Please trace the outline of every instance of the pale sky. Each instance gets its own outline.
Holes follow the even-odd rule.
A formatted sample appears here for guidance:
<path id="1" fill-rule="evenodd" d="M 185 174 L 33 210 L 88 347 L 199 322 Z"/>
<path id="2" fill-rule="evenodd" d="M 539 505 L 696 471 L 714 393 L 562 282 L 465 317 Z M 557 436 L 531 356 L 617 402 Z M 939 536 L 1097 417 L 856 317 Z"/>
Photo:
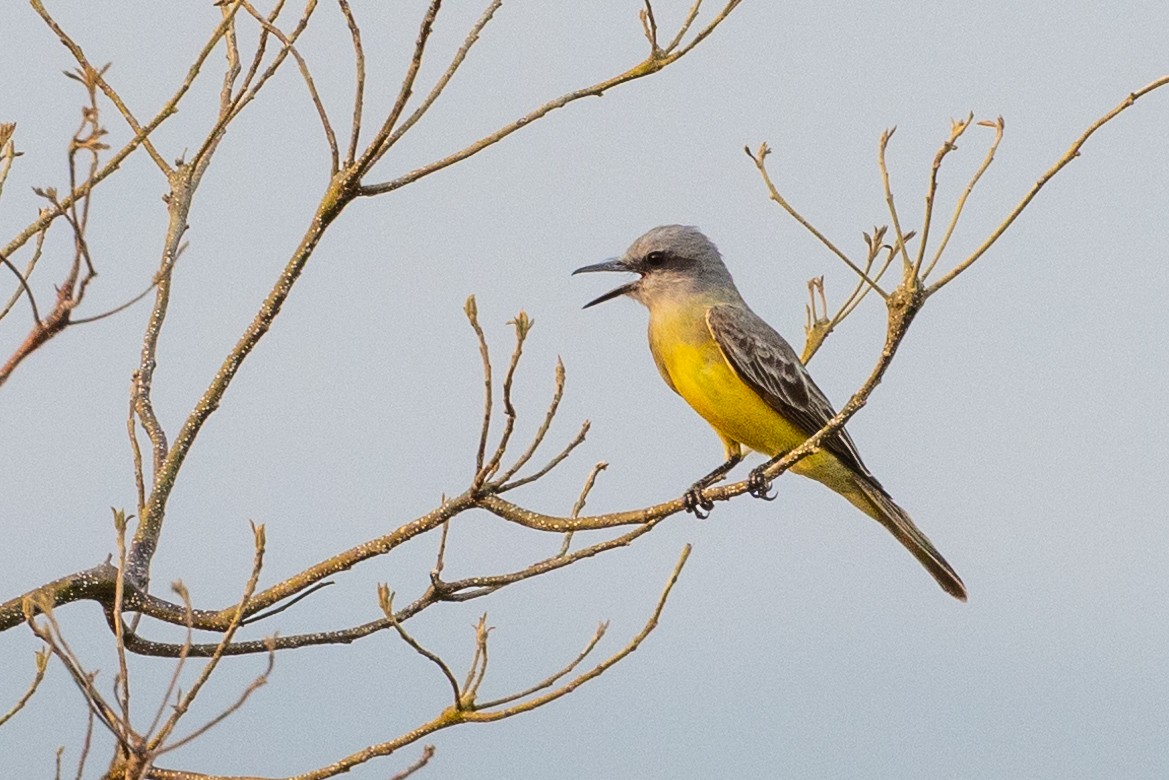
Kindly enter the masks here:
<path id="1" fill-rule="evenodd" d="M 459 726 L 428 738 L 438 752 L 421 777 L 494 778 L 1149 778 L 1169 776 L 1169 486 L 1168 342 L 1169 88 L 1162 88 L 1101 130 L 973 269 L 927 304 L 880 387 L 849 428 L 866 462 L 967 582 L 969 604 L 952 601 L 885 531 L 819 484 L 785 475 L 771 504 L 740 496 L 701 521 L 677 515 L 632 546 L 468 604 L 438 606 L 408 624 L 416 638 L 463 670 L 471 658 L 473 621 L 485 610 L 494 629 L 485 697 L 524 689 L 573 658 L 602 619 L 612 623 L 598 654 L 614 652 L 642 627 L 684 543 L 695 547 L 657 629 L 634 655 L 563 700 L 500 724 Z M 550 438 L 560 444 L 590 418 L 590 438 L 551 478 L 514 495 L 526 507 L 566 515 L 592 463 L 607 460 L 588 510 L 635 508 L 675 497 L 723 458 L 718 438 L 659 380 L 646 347 L 644 310 L 627 299 L 580 310 L 616 278 L 569 277 L 571 269 L 615 255 L 654 224 L 697 224 L 716 242 L 751 307 L 801 347 L 807 278 L 824 274 L 830 302 L 852 287 L 850 272 L 771 202 L 742 146 L 769 142 L 771 176 L 795 206 L 839 244 L 859 255 L 861 231 L 889 222 L 875 162 L 878 134 L 896 124 L 888 164 L 905 223 L 918 220 L 930 163 L 953 117 L 1006 118 L 1006 136 L 953 238 L 950 263 L 970 252 L 1093 119 L 1168 70 L 1169 5 L 1162 3 L 775 3 L 747 0 L 710 39 L 666 71 L 558 111 L 466 162 L 384 197 L 356 202 L 328 233 L 272 331 L 250 358 L 198 441 L 170 505 L 152 584 L 183 580 L 198 606 L 219 608 L 238 598 L 251 558 L 249 520 L 267 525 L 266 585 L 416 517 L 467 487 L 481 412 L 480 362 L 461 304 L 473 292 L 501 369 L 518 309 L 536 319 L 517 381 L 521 436 L 531 434 L 545 410 L 557 355 L 568 369 L 568 391 Z M 101 561 L 114 549 L 109 507 L 133 508 L 134 489 L 126 427 L 127 391 L 149 309 L 145 302 L 111 319 L 69 331 L 23 364 L 0 393 L 0 526 L 6 530 L 0 599 Z M 154 404 L 167 429 L 175 430 L 253 314 L 303 230 L 327 177 L 326 146 L 301 82 L 288 67 L 232 129 L 197 196 L 158 358 Z M 206 773 L 297 774 L 413 728 L 449 703 L 445 679 L 387 631 L 353 644 L 280 654 L 272 679 L 230 722 L 158 763 Z M 439 104 L 377 170 L 386 179 L 452 151 L 555 96 L 624 70 L 645 55 L 636 2 L 553 3 L 506 2 Z M 59 73 L 75 63 L 31 9 L 14 4 L 5 15 L 0 67 L 0 121 L 15 121 L 20 151 L 0 201 L 0 244 L 35 217 L 34 185 L 66 188 L 65 145 L 77 122 L 81 89 Z M 219 12 L 206 3 L 49 4 L 140 117 L 150 115 L 180 80 Z M 94 199 L 91 248 L 99 273 L 82 313 L 110 309 L 149 283 L 163 241 L 165 183 L 146 157 L 137 153 Z M 337 578 L 334 586 L 262 626 L 282 634 L 339 628 L 377 617 L 376 582 L 411 597 L 425 587 L 438 539 L 426 538 Z M 49 778 L 59 744 L 71 768 L 84 732 L 83 700 L 55 662 L 41 691 L 0 733 L 5 774 Z M 561 540 L 476 513 L 452 525 L 447 575 L 495 574 L 555 553 Z M 425 3 L 353 2 L 369 50 L 371 114 L 390 105 Z M 865 378 L 883 342 L 884 311 L 871 299 L 830 338 L 809 369 L 838 406 Z M 323 3 L 302 45 L 329 108 L 345 128 L 352 78 L 348 32 L 334 4 Z M 116 666 L 104 620 L 92 603 L 59 610 L 67 636 L 108 691 Z M 196 146 L 214 106 L 220 59 L 213 59 L 201 87 L 156 138 L 168 159 Z M 0 635 L 0 712 L 19 696 L 31 674 L 35 638 L 20 628 Z M 441 15 L 419 83 L 430 85 L 482 7 L 455 2 Z M 984 153 L 992 131 L 970 129 L 940 177 L 943 216 Z M 263 666 L 254 658 L 231 661 L 214 679 L 191 722 L 218 712 Z M 173 662 L 133 660 L 136 717 L 148 721 Z M 385 779 L 418 757 L 418 744 L 347 776 Z M 27 308 L 0 322 L 5 358 L 28 328 Z M 660 1 L 658 26 L 673 31 L 688 3 Z M 71 250 L 62 232 L 42 261 L 61 269 Z M 103 117 L 115 146 L 130 134 L 110 110 Z M 109 741 L 96 746 L 89 777 L 107 764 Z"/>

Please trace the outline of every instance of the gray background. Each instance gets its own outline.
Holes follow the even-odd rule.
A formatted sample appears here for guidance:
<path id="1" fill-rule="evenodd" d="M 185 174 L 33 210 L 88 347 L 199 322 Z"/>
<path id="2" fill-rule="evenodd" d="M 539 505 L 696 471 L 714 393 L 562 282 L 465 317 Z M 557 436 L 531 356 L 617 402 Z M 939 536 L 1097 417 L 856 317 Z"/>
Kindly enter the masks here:
<path id="1" fill-rule="evenodd" d="M 1098 134 L 980 264 L 927 306 L 870 405 L 849 425 L 867 462 L 967 581 L 970 604 L 949 600 L 883 530 L 816 483 L 784 477 L 774 504 L 738 498 L 702 522 L 677 516 L 635 546 L 469 605 L 438 607 L 409 625 L 415 636 L 462 668 L 470 658 L 473 620 L 485 608 L 494 627 L 487 697 L 526 687 L 577 653 L 599 620 L 611 620 L 608 651 L 639 630 L 684 542 L 696 547 L 657 632 L 631 657 L 596 682 L 529 716 L 438 733 L 430 777 L 1165 777 L 1169 772 L 1166 389 L 1169 92 L 1154 93 Z M 645 313 L 628 300 L 585 312 L 579 306 L 617 279 L 569 278 L 570 269 L 617 254 L 644 229 L 665 222 L 697 223 L 717 242 L 752 307 L 799 345 L 807 277 L 824 274 L 835 301 L 852 282 L 849 272 L 769 201 L 742 145 L 771 142 L 773 175 L 792 202 L 839 243 L 859 253 L 860 231 L 887 221 L 874 159 L 879 131 L 898 124 L 888 159 L 906 223 L 918 216 L 929 163 L 953 116 L 1006 117 L 1008 134 L 951 246 L 968 252 L 1095 117 L 1166 70 L 1167 4 L 746 2 L 707 43 L 663 73 L 561 111 L 469 161 L 389 196 L 355 203 L 329 232 L 281 316 L 202 433 L 171 503 L 154 582 L 185 581 L 199 605 L 221 607 L 238 597 L 250 559 L 249 518 L 268 526 L 267 584 L 406 521 L 463 488 L 470 476 L 481 402 L 476 348 L 460 306 L 472 291 L 501 363 L 520 307 L 537 320 L 517 382 L 523 434 L 542 416 L 557 354 L 568 366 L 569 390 L 551 439 L 564 442 L 586 416 L 594 430 L 576 458 L 519 499 L 535 509 L 566 513 L 592 461 L 610 461 L 588 507 L 600 511 L 670 499 L 722 457 L 716 437 L 656 377 L 644 340 Z M 108 506 L 132 507 L 133 485 L 125 427 L 127 392 L 148 305 L 67 333 L 24 364 L 0 396 L 1 595 L 5 597 L 100 560 L 114 548 Z M 328 172 L 321 132 L 292 68 L 233 127 L 197 198 L 160 353 L 154 404 L 174 431 L 252 315 L 305 226 Z M 438 713 L 450 694 L 437 672 L 386 632 L 347 648 L 315 648 L 280 655 L 272 681 L 233 720 L 160 763 L 208 772 L 297 773 L 395 735 Z M 386 179 L 460 146 L 553 96 L 627 68 L 645 53 L 634 2 L 562 4 L 508 2 L 440 103 L 379 169 Z M 36 214 L 30 186 L 65 185 L 64 146 L 78 119 L 79 86 L 57 75 L 73 61 L 30 10 L 11 4 L 0 48 L 0 120 L 18 122 L 20 157 L 5 187 L 0 233 L 7 238 Z M 178 83 L 217 13 L 206 3 L 55 4 L 54 12 L 144 118 Z M 162 244 L 164 181 L 141 152 L 98 192 L 91 243 L 100 272 L 84 311 L 97 314 L 147 284 Z M 344 626 L 376 616 L 375 582 L 385 581 L 405 596 L 424 586 L 437 540 L 426 540 L 337 578 L 338 584 L 272 622 L 283 633 Z M 49 777 L 57 744 L 75 759 L 85 724 L 81 699 L 57 664 L 40 694 L 0 735 L 6 776 Z M 449 575 L 497 572 L 550 554 L 560 542 L 483 516 L 462 516 L 452 529 Z M 355 3 L 371 56 L 370 114 L 389 106 L 423 5 Z M 840 404 L 867 374 L 882 340 L 883 311 L 870 301 L 828 343 L 811 366 L 819 384 Z M 325 3 L 302 44 L 339 125 L 349 113 L 349 37 L 334 6 Z M 156 137 L 168 159 L 198 144 L 217 93 L 217 58 L 190 102 Z M 108 689 L 115 666 L 99 610 L 78 604 L 61 611 L 68 635 Z M 33 637 L 17 629 L 1 637 L 0 703 L 16 699 L 32 671 Z M 481 8 L 456 3 L 440 20 L 420 83 L 428 86 Z M 943 215 L 981 156 L 991 131 L 973 127 L 942 175 Z M 226 664 L 190 721 L 217 713 L 263 665 L 251 659 Z M 147 722 L 172 662 L 134 660 L 137 720 Z M 62 232 L 38 277 L 45 296 L 70 250 Z M 385 778 L 418 754 L 418 746 L 350 775 Z M 28 322 L 23 303 L 0 329 L 6 355 Z M 687 6 L 661 1 L 658 22 L 671 31 Z M 117 116 L 105 113 L 114 144 L 129 136 Z"/>

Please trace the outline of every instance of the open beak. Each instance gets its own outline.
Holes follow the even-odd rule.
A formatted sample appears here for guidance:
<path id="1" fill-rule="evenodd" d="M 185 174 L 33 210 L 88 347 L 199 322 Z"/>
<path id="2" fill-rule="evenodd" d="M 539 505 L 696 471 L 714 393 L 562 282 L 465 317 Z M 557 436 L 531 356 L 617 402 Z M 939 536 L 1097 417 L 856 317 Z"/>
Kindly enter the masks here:
<path id="1" fill-rule="evenodd" d="M 578 268 L 572 272 L 573 275 L 584 273 L 607 271 L 631 272 L 631 269 L 619 258 L 613 258 L 603 262 Z M 585 304 L 582 308 L 586 309 L 598 304 L 631 292 L 635 289 L 640 281 L 640 277 L 614 289 Z"/>

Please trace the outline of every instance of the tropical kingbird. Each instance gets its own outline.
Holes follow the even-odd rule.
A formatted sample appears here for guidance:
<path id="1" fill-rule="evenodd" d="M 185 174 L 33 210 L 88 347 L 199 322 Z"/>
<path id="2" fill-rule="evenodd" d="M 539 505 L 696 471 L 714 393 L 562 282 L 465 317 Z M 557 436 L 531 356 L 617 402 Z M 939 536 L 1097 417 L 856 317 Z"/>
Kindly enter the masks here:
<path id="1" fill-rule="evenodd" d="M 811 378 L 790 344 L 745 304 L 715 245 L 694 226 L 669 225 L 656 227 L 637 239 L 620 258 L 577 269 L 574 273 L 605 271 L 635 272 L 639 277 L 589 302 L 584 308 L 627 294 L 649 309 L 649 345 L 663 380 L 715 429 L 725 447 L 726 461 L 687 490 L 687 508 L 696 513 L 714 506 L 700 491 L 723 478 L 744 456 L 744 446 L 774 459 L 800 445 L 835 416 L 833 407 Z M 790 470 L 823 483 L 880 523 L 917 558 L 947 593 L 965 602 L 966 588 L 958 575 L 865 466 L 850 436 L 843 428 L 822 442 L 822 448 L 797 462 Z M 751 472 L 751 495 L 770 499 L 761 466 Z"/>

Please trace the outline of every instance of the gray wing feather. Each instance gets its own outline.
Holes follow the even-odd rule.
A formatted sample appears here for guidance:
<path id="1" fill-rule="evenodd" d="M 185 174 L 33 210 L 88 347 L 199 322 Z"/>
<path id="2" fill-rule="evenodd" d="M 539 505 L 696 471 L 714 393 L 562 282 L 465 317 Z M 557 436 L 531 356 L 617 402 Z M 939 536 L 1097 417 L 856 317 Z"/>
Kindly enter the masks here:
<path id="1" fill-rule="evenodd" d="M 730 365 L 743 381 L 780 414 L 811 436 L 835 416 L 835 411 L 825 395 L 815 384 L 789 343 L 769 325 L 746 307 L 722 304 L 709 308 L 706 318 L 709 330 Z M 876 480 L 864 465 L 852 440 L 842 428 L 838 433 L 824 442 L 824 447 L 847 466 L 879 487 Z"/>

